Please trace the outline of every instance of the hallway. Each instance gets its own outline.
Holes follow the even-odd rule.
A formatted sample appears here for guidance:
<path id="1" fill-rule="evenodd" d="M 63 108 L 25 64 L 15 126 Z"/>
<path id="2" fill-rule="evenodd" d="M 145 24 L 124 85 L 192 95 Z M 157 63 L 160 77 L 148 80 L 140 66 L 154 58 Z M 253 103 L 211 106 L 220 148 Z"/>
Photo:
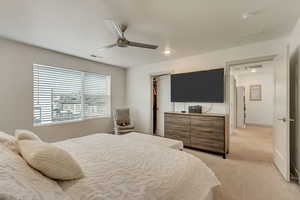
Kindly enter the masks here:
<path id="1" fill-rule="evenodd" d="M 230 153 L 229 155 L 230 159 L 238 160 L 242 160 L 254 162 L 260 162 L 258 161 L 272 163 L 273 161 L 272 137 L 272 128 L 266 127 L 251 126 L 247 126 L 247 128 L 239 128 L 234 130 L 234 135 L 230 139 Z"/>
<path id="2" fill-rule="evenodd" d="M 185 151 L 198 157 L 208 165 L 215 173 L 221 182 L 220 195 L 219 199 L 226 200 L 295 200 L 300 198 L 300 187 L 295 184 L 286 182 L 275 167 L 272 160 L 272 129 L 270 128 L 250 126 L 245 129 L 236 129 L 234 134 L 231 138 L 230 148 L 230 152 L 228 159 L 224 160 L 221 156 L 202 152 L 197 150 L 185 149 Z"/>

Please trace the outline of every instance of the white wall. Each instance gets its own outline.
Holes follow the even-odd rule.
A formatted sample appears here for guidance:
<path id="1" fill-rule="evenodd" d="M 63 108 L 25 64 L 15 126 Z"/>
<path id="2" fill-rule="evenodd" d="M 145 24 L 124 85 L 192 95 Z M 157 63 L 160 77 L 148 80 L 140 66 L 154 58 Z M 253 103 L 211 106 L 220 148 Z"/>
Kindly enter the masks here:
<path id="1" fill-rule="evenodd" d="M 33 86 L 32 67 L 34 63 L 52 66 L 60 66 L 90 72 L 106 74 L 110 74 L 112 83 L 112 108 L 125 106 L 126 74 L 126 70 L 121 68 L 111 66 L 90 61 L 67 55 L 43 49 L 0 38 L 0 115 L 0 130 L 13 134 L 13 131 L 18 128 L 23 128 L 33 130 L 43 139 L 47 141 L 57 141 L 72 137 L 77 137 L 94 133 L 111 131 L 112 123 L 110 118 L 93 119 L 80 122 L 68 123 L 64 124 L 39 127 L 33 127 L 33 105 L 32 94 Z"/>
<path id="2" fill-rule="evenodd" d="M 175 103 L 174 104 L 174 109 L 172 111 L 178 112 L 183 111 L 183 110 L 188 111 L 188 107 L 190 106 L 201 105 L 203 110 L 201 111 L 205 112 L 214 113 L 225 114 L 225 108 L 223 103 L 187 103 L 177 102 Z"/>
<path id="3" fill-rule="evenodd" d="M 246 124 L 253 124 L 273 126 L 273 119 L 274 97 L 274 79 L 272 71 L 268 73 L 255 73 L 240 75 L 236 77 L 237 82 L 237 86 L 244 86 L 245 88 L 246 115 Z M 250 85 L 261 85 L 262 89 L 262 101 L 250 101 Z"/>
<path id="4" fill-rule="evenodd" d="M 230 61 L 250 58 L 278 54 L 282 55 L 286 41 L 282 38 L 277 40 L 269 41 L 223 50 L 221 50 L 205 54 L 174 60 L 143 66 L 137 66 L 128 70 L 127 83 L 127 101 L 133 112 L 133 116 L 135 120 L 136 127 L 139 131 L 149 133 L 151 132 L 151 86 L 150 75 L 159 73 L 160 72 L 167 72 L 178 73 L 196 71 L 225 67 L 226 63 Z M 224 110 L 219 108 L 217 109 Z"/>
<path id="5" fill-rule="evenodd" d="M 292 109 L 290 111 L 292 115 L 291 117 L 295 119 L 296 123 L 292 126 L 290 139 L 291 143 L 291 166 L 298 172 L 298 176 L 300 176 L 300 116 L 300 110 L 299 106 L 300 94 L 300 83 L 299 79 L 300 75 L 300 20 L 299 20 L 292 33 L 289 39 L 290 51 L 290 60 L 291 74 L 291 78 L 292 82 L 296 85 L 293 86 L 291 83 L 292 88 L 291 95 L 292 93 L 291 100 Z"/>

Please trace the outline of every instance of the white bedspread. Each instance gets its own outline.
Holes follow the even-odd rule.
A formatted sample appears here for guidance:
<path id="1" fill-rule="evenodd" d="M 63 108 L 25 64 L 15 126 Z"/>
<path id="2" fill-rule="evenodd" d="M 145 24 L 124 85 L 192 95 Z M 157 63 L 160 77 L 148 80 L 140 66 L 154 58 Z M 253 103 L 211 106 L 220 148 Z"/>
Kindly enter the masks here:
<path id="1" fill-rule="evenodd" d="M 133 133 L 123 134 L 125 135 L 120 135 L 120 137 L 125 137 L 130 140 L 131 140 L 136 143 L 146 143 L 155 145 L 159 145 L 175 149 L 179 150 L 183 150 L 183 142 L 178 140 L 171 139 L 163 137 L 155 136 L 147 134 L 132 132 Z"/>
<path id="2" fill-rule="evenodd" d="M 135 143 L 123 137 L 106 134 L 96 134 L 90 136 L 63 141 L 55 144 L 71 153 L 79 162 L 82 167 L 85 174 L 85 178 L 79 180 L 64 182 L 59 182 L 63 190 L 75 200 L 203 200 L 214 186 L 218 185 L 219 182 L 212 171 L 199 159 L 187 153 L 164 147 L 143 143 Z"/>
<path id="3" fill-rule="evenodd" d="M 14 152 L 2 145 L 0 145 L 0 200 L 70 200 L 70 198 L 66 195 L 58 184 L 53 180 L 49 179 L 30 167 L 23 159 L 23 158 Z"/>

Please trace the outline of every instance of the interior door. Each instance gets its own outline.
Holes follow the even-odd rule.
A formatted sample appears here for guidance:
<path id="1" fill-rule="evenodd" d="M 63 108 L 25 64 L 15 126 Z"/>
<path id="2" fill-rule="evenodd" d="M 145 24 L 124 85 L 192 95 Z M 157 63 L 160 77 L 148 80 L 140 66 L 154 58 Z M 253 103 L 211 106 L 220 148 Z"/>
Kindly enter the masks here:
<path id="1" fill-rule="evenodd" d="M 237 128 L 244 128 L 245 122 L 245 88 L 243 87 L 237 87 L 236 90 L 236 114 L 237 124 Z"/>
<path id="2" fill-rule="evenodd" d="M 288 60 L 289 56 L 289 49 L 287 48 L 285 57 L 279 57 L 275 59 L 274 66 L 275 70 L 274 79 L 275 84 L 274 103 L 274 120 L 273 143 L 273 150 L 274 162 L 276 166 L 279 170 L 285 179 L 288 181 L 290 180 L 290 145 L 289 141 L 290 135 L 289 130 L 290 132 L 290 122 L 289 115 L 290 117 L 289 108 L 289 91 L 290 86 L 289 77 L 289 68 L 290 68 Z"/>
<path id="3" fill-rule="evenodd" d="M 171 92 L 170 81 L 170 75 L 163 75 L 165 76 L 160 76 L 158 79 L 158 107 L 157 130 L 157 135 L 162 136 L 164 136 L 164 112 L 172 111 L 171 97 L 170 90 Z"/>

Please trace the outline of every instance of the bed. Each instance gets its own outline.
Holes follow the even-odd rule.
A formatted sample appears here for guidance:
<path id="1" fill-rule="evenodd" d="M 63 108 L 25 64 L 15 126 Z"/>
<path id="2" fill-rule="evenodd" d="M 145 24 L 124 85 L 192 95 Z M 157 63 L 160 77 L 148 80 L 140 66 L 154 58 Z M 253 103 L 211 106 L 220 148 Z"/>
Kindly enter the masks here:
<path id="1" fill-rule="evenodd" d="M 183 150 L 183 148 L 184 146 L 182 141 L 166 138 L 158 136 L 154 136 L 149 134 L 145 134 L 136 132 L 133 132 L 119 136 L 124 137 L 130 140 L 135 143 L 145 143 L 150 144 L 163 146 L 178 150 Z"/>
<path id="2" fill-rule="evenodd" d="M 54 144 L 64 149 L 73 155 L 78 161 L 84 170 L 85 176 L 83 179 L 72 181 L 64 181 L 58 182 L 65 193 L 75 200 L 80 200 L 84 199 L 91 200 L 213 200 L 213 189 L 220 184 L 213 172 L 199 159 L 187 153 L 162 146 L 144 142 L 136 143 L 126 137 L 108 134 L 97 134 L 68 140 Z"/>
<path id="3" fill-rule="evenodd" d="M 29 166 L 21 156 L 0 143 L 0 199 L 9 200 L 14 200 L 18 199 L 27 200 L 141 200 L 214 200 L 214 190 L 220 183 L 211 170 L 199 159 L 189 154 L 162 144 L 160 139 L 158 143 L 153 141 L 149 143 L 149 137 L 144 141 L 135 142 L 131 137 L 126 137 L 108 134 L 95 134 L 88 136 L 66 140 L 53 144 L 67 151 L 77 160 L 84 172 L 84 177 L 78 180 L 66 181 L 56 181 L 48 178 Z"/>

